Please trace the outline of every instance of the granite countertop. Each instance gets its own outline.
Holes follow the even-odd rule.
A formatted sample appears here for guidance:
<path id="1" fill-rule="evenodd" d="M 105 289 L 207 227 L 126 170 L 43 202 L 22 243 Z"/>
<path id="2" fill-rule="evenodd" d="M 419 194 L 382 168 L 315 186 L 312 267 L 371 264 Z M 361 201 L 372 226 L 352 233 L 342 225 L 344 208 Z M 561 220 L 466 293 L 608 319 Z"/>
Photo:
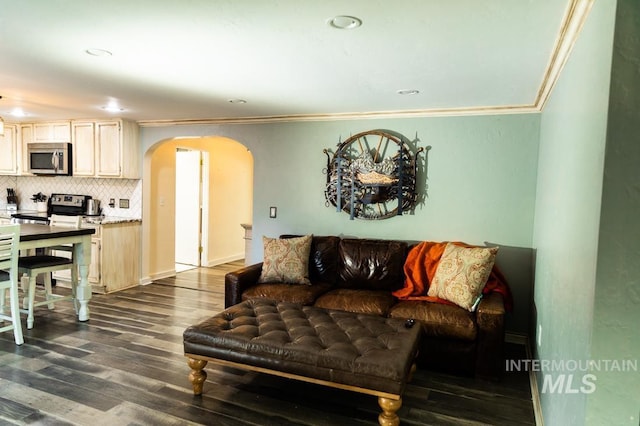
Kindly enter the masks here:
<path id="1" fill-rule="evenodd" d="M 123 217 L 113 216 L 85 216 L 83 219 L 83 223 L 92 224 L 103 225 L 123 223 L 141 222 L 140 218 Z"/>
<path id="2" fill-rule="evenodd" d="M 84 216 L 82 222 L 82 223 L 91 224 L 103 225 L 134 222 L 141 222 L 140 218 L 123 217 L 115 216 Z M 38 212 L 35 210 L 20 210 L 14 211 L 0 208 L 0 218 L 11 219 L 12 215 L 17 213 L 41 216 L 46 219 L 46 213 Z"/>
<path id="3" fill-rule="evenodd" d="M 13 214 L 27 214 L 35 216 L 39 216 L 44 218 L 48 217 L 47 216 L 46 212 L 39 212 L 36 210 L 27 210 L 21 209 L 15 210 L 11 210 L 4 208 L 0 208 L 0 217 L 7 218 L 11 218 Z"/>

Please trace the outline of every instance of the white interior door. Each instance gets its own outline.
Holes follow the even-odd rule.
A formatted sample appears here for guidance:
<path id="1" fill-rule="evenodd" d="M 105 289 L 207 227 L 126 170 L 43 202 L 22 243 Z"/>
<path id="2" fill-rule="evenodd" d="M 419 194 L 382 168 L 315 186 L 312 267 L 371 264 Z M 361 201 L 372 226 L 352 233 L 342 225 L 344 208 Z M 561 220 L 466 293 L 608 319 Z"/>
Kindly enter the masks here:
<path id="1" fill-rule="evenodd" d="M 176 154 L 176 166 L 175 237 L 175 262 L 189 265 L 200 266 L 201 200 L 201 152 L 196 150 L 189 150 L 177 149 Z"/>

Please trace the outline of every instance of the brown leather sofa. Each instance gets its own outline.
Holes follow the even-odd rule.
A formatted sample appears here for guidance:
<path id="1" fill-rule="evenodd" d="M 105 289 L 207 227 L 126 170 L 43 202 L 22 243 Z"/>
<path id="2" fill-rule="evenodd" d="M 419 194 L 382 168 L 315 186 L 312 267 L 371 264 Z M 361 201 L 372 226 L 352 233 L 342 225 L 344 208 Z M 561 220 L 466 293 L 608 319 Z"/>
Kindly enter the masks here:
<path id="1" fill-rule="evenodd" d="M 503 368 L 504 317 L 505 311 L 502 294 L 491 293 L 483 298 L 474 313 L 457 306 L 423 301 L 398 300 L 391 293 L 402 287 L 404 282 L 404 262 L 412 243 L 393 240 L 345 239 L 335 236 L 313 236 L 309 262 L 309 277 L 312 285 L 276 283 L 257 283 L 261 273 L 262 262 L 225 274 L 225 308 L 249 299 L 263 298 L 361 313 L 367 313 L 398 318 L 414 319 L 421 324 L 423 332 L 418 362 L 421 367 L 491 379 L 498 379 Z"/>

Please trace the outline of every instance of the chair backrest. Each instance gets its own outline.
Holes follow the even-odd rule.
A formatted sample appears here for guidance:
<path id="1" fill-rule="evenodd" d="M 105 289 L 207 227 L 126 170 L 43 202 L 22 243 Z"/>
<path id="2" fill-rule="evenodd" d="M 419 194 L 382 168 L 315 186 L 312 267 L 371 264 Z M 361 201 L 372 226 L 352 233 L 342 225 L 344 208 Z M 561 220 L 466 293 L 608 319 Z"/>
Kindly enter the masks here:
<path id="1" fill-rule="evenodd" d="M 70 228 L 78 228 L 80 227 L 82 216 L 74 216 L 60 215 L 52 214 L 49 221 L 50 226 L 54 226 Z"/>
<path id="2" fill-rule="evenodd" d="M 15 224 L 13 225 L 4 225 L 0 226 L 0 270 L 9 271 L 17 271 L 18 264 L 20 231 L 20 225 Z"/>

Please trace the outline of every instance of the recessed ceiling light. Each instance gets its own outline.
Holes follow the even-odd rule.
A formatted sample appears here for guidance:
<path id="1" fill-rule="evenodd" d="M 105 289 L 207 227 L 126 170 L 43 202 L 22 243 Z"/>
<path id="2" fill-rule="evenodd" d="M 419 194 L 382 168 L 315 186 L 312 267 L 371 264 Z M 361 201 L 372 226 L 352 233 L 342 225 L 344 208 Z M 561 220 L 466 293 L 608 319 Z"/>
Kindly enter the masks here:
<path id="1" fill-rule="evenodd" d="M 118 105 L 119 104 L 115 101 L 110 101 L 107 105 L 102 107 L 102 109 L 108 112 L 119 112 L 124 111 L 124 109 Z"/>
<path id="2" fill-rule="evenodd" d="M 94 48 L 90 48 L 85 50 L 85 51 L 88 55 L 100 57 L 105 57 L 112 56 L 112 52 L 109 51 L 104 49 Z"/>
<path id="3" fill-rule="evenodd" d="M 10 113 L 12 116 L 17 117 L 24 117 L 27 115 L 22 108 L 16 107 Z"/>
<path id="4" fill-rule="evenodd" d="M 229 99 L 228 102 L 234 104 L 246 104 L 247 102 L 247 101 L 243 99 L 239 99 L 237 98 L 235 99 Z"/>
<path id="5" fill-rule="evenodd" d="M 328 20 L 328 24 L 333 27 L 339 29 L 354 29 L 359 27 L 362 25 L 362 21 L 357 17 L 342 15 L 338 15 Z"/>
<path id="6" fill-rule="evenodd" d="M 402 89 L 397 91 L 397 94 L 402 95 L 416 95 L 420 93 L 420 91 L 415 89 Z"/>
<path id="7" fill-rule="evenodd" d="M 108 112 L 118 112 L 125 111 L 123 110 L 125 109 L 114 106 L 106 106 L 102 107 L 102 109 Z"/>

